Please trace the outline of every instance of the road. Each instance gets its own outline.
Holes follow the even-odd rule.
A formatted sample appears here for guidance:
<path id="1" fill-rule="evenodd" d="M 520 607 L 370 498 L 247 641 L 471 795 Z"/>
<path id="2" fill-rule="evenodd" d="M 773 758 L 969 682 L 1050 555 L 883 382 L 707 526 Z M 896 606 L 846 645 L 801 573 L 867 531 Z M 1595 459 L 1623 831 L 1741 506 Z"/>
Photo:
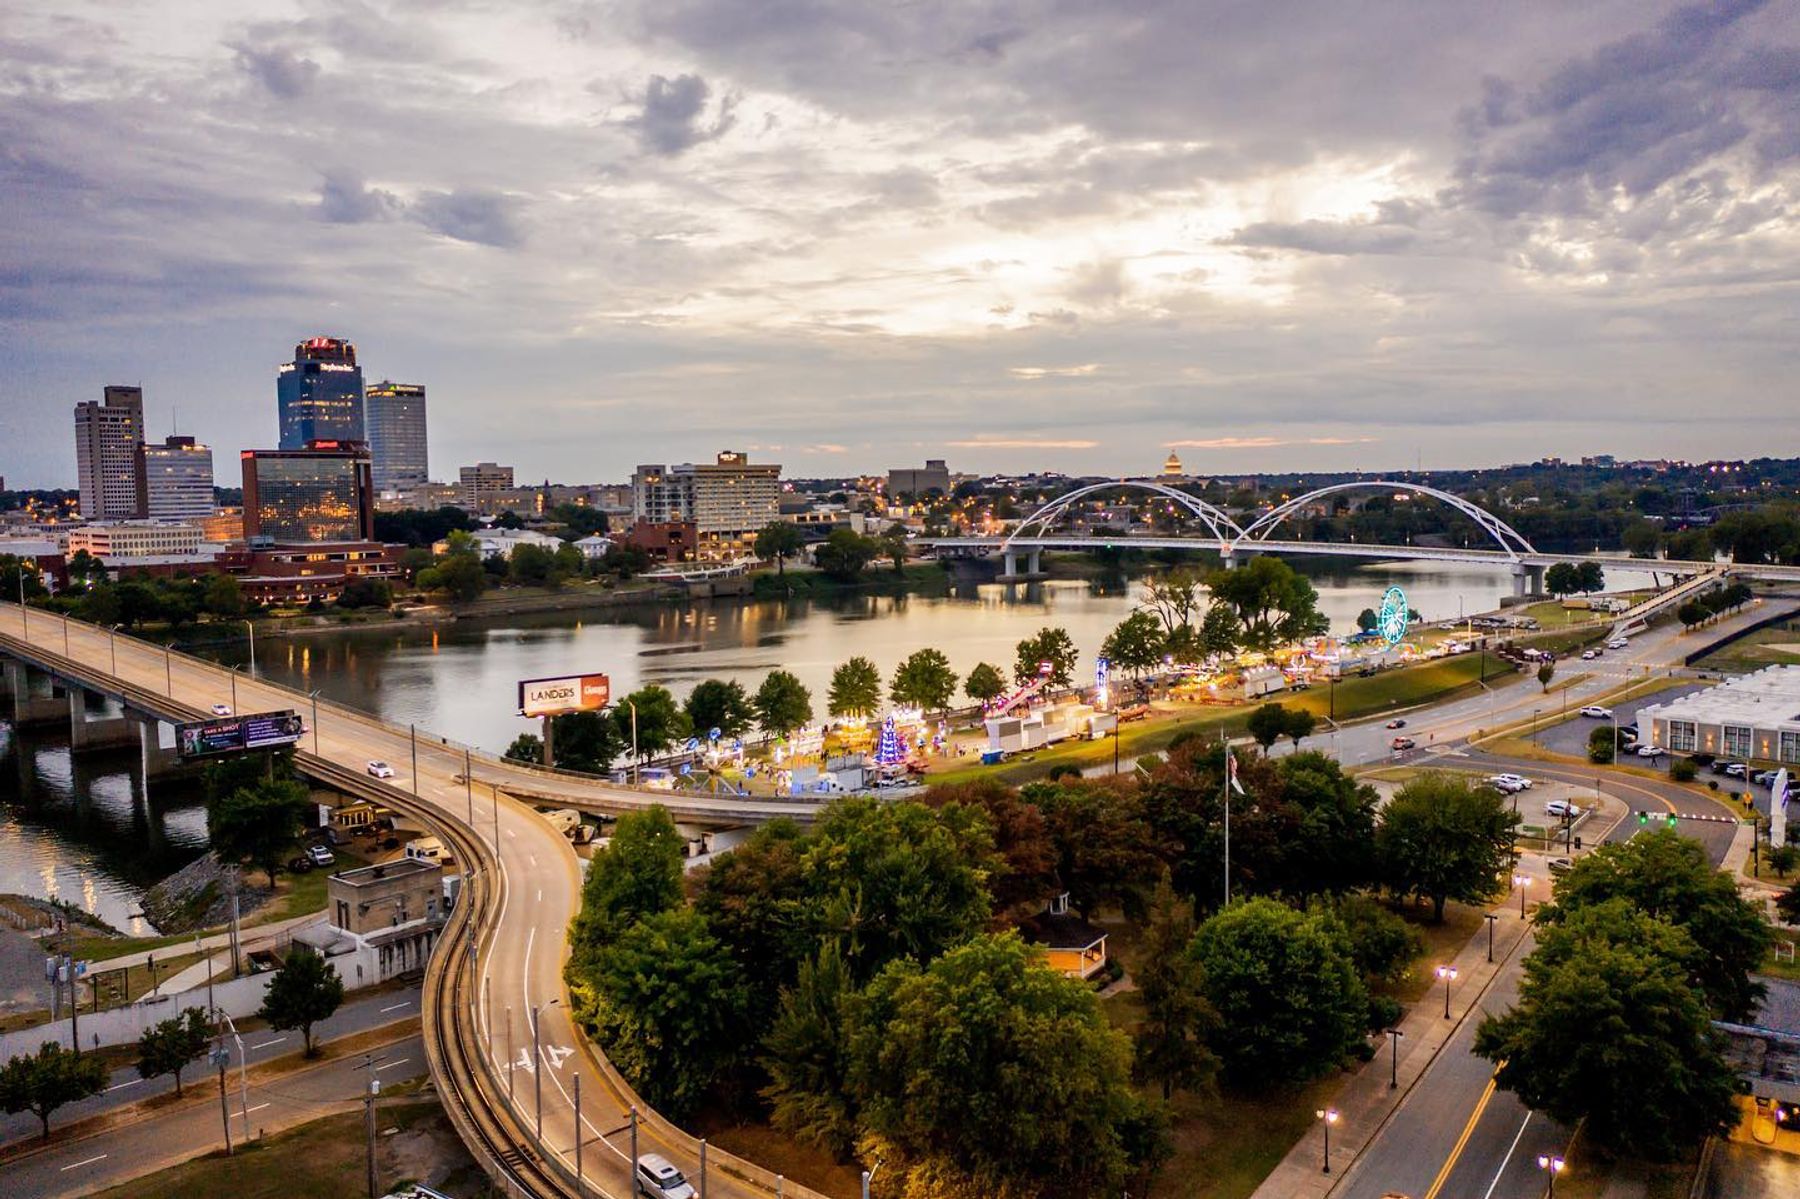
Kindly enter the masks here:
<path id="1" fill-rule="evenodd" d="M 332 1040 L 418 1015 L 419 987 L 410 987 L 353 997 L 328 1019 L 315 1026 L 315 1039 Z M 170 1075 L 144 1081 L 130 1064 L 112 1072 L 105 1093 L 59 1109 L 53 1117 L 53 1127 L 63 1127 L 78 1120 L 175 1090 L 174 1081 Z M 297 1051 L 303 1041 L 298 1031 L 284 1033 L 264 1028 L 241 1034 L 248 1063 L 254 1065 Z M 0 1145 L 40 1135 L 40 1126 L 36 1118 L 28 1113 L 0 1116 Z M 190 1088 L 207 1071 L 204 1061 L 184 1072 L 184 1085 Z M 231 1045 L 234 1070 L 237 1063 L 236 1045 Z"/>
<path id="2" fill-rule="evenodd" d="M 25 640 L 148 691 L 163 694 L 201 713 L 220 703 L 244 712 L 293 709 L 306 715 L 311 728 L 301 747 L 336 762 L 355 766 L 379 758 L 398 772 L 391 784 L 470 824 L 496 850 L 505 884 L 504 900 L 489 954 L 482 964 L 478 1018 L 495 1071 L 512 1082 L 514 1108 L 534 1132 L 541 1118 L 543 1150 L 572 1165 L 575 1140 L 574 1075 L 582 1075 L 584 1169 L 601 1193 L 622 1197 L 629 1189 L 627 1103 L 608 1087 L 566 1010 L 562 973 L 567 954 L 566 930 L 580 903 L 581 866 L 569 842 L 528 807 L 501 797 L 494 784 L 515 781 L 587 794 L 618 793 L 624 807 L 667 798 L 730 814 L 759 805 L 709 797 L 668 797 L 555 779 L 476 758 L 475 783 L 464 782 L 464 750 L 336 706 L 312 706 L 306 695 L 203 661 L 165 653 L 162 647 L 33 611 Z M 699 1165 L 683 1147 L 661 1143 L 647 1126 L 640 1131 L 640 1152 L 660 1151 L 692 1175 Z M 730 1198 L 768 1194 L 715 1170 L 708 1195 Z M 0 604 L 0 633 L 24 634 L 17 605 Z M 540 1019 L 537 1051 L 531 1033 L 534 1009 Z M 789 812 L 802 805 L 769 805 Z"/>
<path id="3" fill-rule="evenodd" d="M 183 1106 L 95 1136 L 63 1143 L 8 1163 L 4 1168 L 8 1199 L 49 1199 L 94 1193 L 224 1146 L 223 1120 L 217 1101 Z M 272 1132 L 342 1110 L 362 1097 L 368 1076 L 360 1054 L 250 1084 L 246 1100 L 241 1101 L 234 1073 L 228 1080 L 234 1142 L 242 1138 L 246 1106 L 252 1128 Z M 415 1035 L 376 1049 L 375 1076 L 386 1086 L 423 1076 L 427 1067 L 422 1040 Z M 217 1097 L 216 1074 L 208 1072 L 200 1087 Z"/>

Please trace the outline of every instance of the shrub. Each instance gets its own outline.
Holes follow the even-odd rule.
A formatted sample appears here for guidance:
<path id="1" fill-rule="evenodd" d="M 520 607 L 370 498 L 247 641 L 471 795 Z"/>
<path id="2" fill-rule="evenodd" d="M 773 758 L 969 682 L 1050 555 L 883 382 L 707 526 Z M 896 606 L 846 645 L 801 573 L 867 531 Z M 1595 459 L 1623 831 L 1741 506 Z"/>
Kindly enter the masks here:
<path id="1" fill-rule="evenodd" d="M 1682 758 L 1672 761 L 1669 768 L 1670 777 L 1673 781 L 1686 783 L 1694 781 L 1698 773 L 1698 767 L 1691 759 Z M 1716 781 L 1712 785 L 1716 790 Z"/>

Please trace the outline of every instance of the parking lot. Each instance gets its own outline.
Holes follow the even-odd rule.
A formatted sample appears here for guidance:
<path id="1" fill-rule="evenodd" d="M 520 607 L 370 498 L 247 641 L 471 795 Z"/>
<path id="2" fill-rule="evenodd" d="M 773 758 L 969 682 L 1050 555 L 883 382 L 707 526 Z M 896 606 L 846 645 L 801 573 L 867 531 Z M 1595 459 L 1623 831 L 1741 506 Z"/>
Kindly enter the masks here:
<path id="1" fill-rule="evenodd" d="M 1578 716 L 1572 708 L 1568 721 L 1552 725 L 1543 725 L 1538 729 L 1535 740 L 1543 749 L 1586 760 L 1588 739 L 1592 730 L 1606 722 Z M 1622 702 L 1612 707 L 1620 727 L 1635 723 L 1637 713 L 1641 707 L 1667 702 L 1702 689 L 1701 684 L 1691 684 L 1662 691 L 1650 696 Z M 1546 702 L 1558 700 L 1556 696 L 1545 696 Z M 1668 758 L 1658 759 L 1665 768 Z M 1543 719 L 1554 718 L 1547 713 Z"/>

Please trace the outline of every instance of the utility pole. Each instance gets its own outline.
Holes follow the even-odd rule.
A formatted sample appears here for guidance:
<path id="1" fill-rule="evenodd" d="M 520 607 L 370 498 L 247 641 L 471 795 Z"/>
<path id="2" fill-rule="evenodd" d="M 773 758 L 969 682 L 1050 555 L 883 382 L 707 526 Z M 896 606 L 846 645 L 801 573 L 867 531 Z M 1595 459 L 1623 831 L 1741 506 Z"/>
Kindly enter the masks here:
<path id="1" fill-rule="evenodd" d="M 229 1156 L 233 1153 L 233 1147 L 230 1126 L 230 1118 L 226 1080 L 226 1070 L 229 1060 L 229 1051 L 218 1045 L 211 1054 L 211 1059 L 218 1071 L 220 1101 L 226 1151 Z"/>
<path id="2" fill-rule="evenodd" d="M 417 798 L 419 794 L 417 743 L 416 724 L 409 724 L 411 751 L 411 774 L 413 795 Z"/>
<path id="3" fill-rule="evenodd" d="M 384 1060 L 384 1057 L 365 1053 L 363 1065 L 354 1068 L 368 1071 L 368 1081 L 363 1101 L 365 1106 L 365 1132 L 367 1152 L 367 1176 L 368 1199 L 378 1199 L 379 1194 L 378 1169 L 376 1155 L 376 1137 L 375 1106 L 379 1092 L 379 1080 L 375 1074 L 374 1062 Z"/>
<path id="4" fill-rule="evenodd" d="M 574 1146 L 576 1179 L 578 1192 L 582 1190 L 583 1176 L 583 1160 L 582 1153 L 583 1133 L 581 1105 L 581 1081 L 579 1073 L 574 1073 L 573 1078 L 573 1096 L 575 1127 L 575 1142 Z"/>
<path id="5" fill-rule="evenodd" d="M 465 791 L 468 808 L 468 824 L 473 830 L 474 822 L 472 791 L 472 754 L 468 747 L 465 747 Z"/>
<path id="6" fill-rule="evenodd" d="M 635 1189 L 636 1171 L 639 1154 L 638 1149 L 638 1110 L 635 1105 L 631 1105 L 629 1112 L 630 1142 L 631 1161 L 630 1166 L 633 1172 Z"/>
<path id="7" fill-rule="evenodd" d="M 68 975 L 72 1050 L 78 1057 L 81 1051 L 78 1030 L 78 1001 L 76 968 L 71 954 L 65 954 L 66 971 Z"/>

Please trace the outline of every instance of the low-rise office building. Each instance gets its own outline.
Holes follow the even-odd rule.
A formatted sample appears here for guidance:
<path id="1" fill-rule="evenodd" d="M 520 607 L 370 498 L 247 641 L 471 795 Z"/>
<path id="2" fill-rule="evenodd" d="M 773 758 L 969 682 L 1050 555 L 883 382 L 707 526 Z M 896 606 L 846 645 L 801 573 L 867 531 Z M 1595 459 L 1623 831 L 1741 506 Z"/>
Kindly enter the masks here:
<path id="1" fill-rule="evenodd" d="M 105 559 L 131 557 L 193 555 L 198 553 L 203 540 L 202 531 L 197 524 L 157 521 L 126 521 L 122 522 L 98 522 L 70 530 L 67 549 L 71 555 L 84 550 L 91 556 Z"/>
<path id="2" fill-rule="evenodd" d="M 443 869 L 437 863 L 409 857 L 332 874 L 327 881 L 327 924 L 297 931 L 295 939 L 310 944 L 328 959 L 349 987 L 369 986 L 423 970 L 445 918 Z"/>
<path id="3" fill-rule="evenodd" d="M 1676 753 L 1704 753 L 1735 760 L 1800 764 L 1800 666 L 1775 665 L 1671 701 L 1641 708 L 1636 716 L 1640 743 L 1658 745 Z"/>

